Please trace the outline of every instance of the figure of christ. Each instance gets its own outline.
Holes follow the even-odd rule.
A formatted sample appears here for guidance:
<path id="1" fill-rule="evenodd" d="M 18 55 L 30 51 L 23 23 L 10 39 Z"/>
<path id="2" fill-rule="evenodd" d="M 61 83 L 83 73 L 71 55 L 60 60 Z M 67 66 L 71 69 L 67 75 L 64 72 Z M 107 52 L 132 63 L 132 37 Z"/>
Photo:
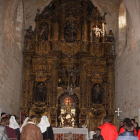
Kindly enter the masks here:
<path id="1" fill-rule="evenodd" d="M 46 88 L 44 84 L 45 83 L 40 82 L 42 83 L 38 83 L 36 88 L 35 97 L 35 101 L 38 102 L 44 102 L 45 101 L 46 93 Z"/>
<path id="2" fill-rule="evenodd" d="M 79 75 L 79 71 L 75 68 L 77 67 L 74 67 L 74 71 L 73 69 L 70 74 L 71 83 L 74 87 L 78 86 Z"/>
<path id="3" fill-rule="evenodd" d="M 92 98 L 92 102 L 95 103 L 99 104 L 102 103 L 103 97 L 103 91 L 100 86 L 99 84 L 96 84 L 94 88 L 93 87 Z"/>
<path id="4" fill-rule="evenodd" d="M 67 75 L 68 77 L 67 71 L 65 67 L 61 67 L 63 68 L 60 70 L 60 76 L 61 78 L 60 85 L 65 86 L 67 85 Z"/>

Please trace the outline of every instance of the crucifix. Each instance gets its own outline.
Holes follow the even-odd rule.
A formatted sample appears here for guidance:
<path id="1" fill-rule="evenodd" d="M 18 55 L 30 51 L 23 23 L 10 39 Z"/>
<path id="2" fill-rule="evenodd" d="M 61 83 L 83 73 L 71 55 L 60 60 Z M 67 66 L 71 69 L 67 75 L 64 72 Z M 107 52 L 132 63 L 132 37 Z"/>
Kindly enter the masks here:
<path id="1" fill-rule="evenodd" d="M 116 115 L 119 117 L 120 113 L 121 113 L 123 112 L 119 110 L 119 107 L 117 111 L 114 112 L 119 114 Z"/>
<path id="2" fill-rule="evenodd" d="M 121 113 L 123 112 L 119 110 L 119 107 L 117 111 L 114 112 L 117 113 L 116 125 L 119 130 L 120 124 L 120 113 Z"/>
<path id="3" fill-rule="evenodd" d="M 68 97 L 67 100 L 68 106 L 70 102 L 70 99 Z"/>

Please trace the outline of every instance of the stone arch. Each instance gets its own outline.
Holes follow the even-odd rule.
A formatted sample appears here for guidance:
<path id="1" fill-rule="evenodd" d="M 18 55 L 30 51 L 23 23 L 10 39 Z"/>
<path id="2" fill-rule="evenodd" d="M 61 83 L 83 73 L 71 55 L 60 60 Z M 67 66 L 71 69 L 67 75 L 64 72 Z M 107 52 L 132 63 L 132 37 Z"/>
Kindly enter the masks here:
<path id="1" fill-rule="evenodd" d="M 140 25 L 139 27 L 140 19 L 140 15 L 139 17 L 140 13 L 140 1 L 138 0 L 132 0 L 134 1 L 130 0 L 123 0 L 123 1 L 125 4 L 129 13 L 131 19 L 134 32 L 134 38 L 137 42 L 138 41 L 140 40 L 140 31 L 139 33 L 140 29 Z"/>
<path id="2" fill-rule="evenodd" d="M 16 13 L 17 15 L 16 14 L 15 28 L 15 40 L 17 45 L 20 50 L 22 49 L 23 35 L 23 25 L 24 27 L 23 23 L 24 19 L 23 14 L 24 16 L 23 9 L 23 1 L 21 0 L 18 6 Z"/>
<path id="3" fill-rule="evenodd" d="M 127 23 L 126 19 L 127 21 L 126 15 L 126 11 L 127 13 L 126 7 L 124 3 L 125 2 L 122 2 L 119 9 L 118 25 L 119 29 L 119 51 L 118 49 L 119 53 L 118 51 L 119 56 L 120 56 L 124 49 L 125 48 L 127 39 L 126 40 L 127 35 L 126 37 L 127 29 Z"/>
<path id="4" fill-rule="evenodd" d="M 74 116 L 75 120 L 74 118 L 75 122 L 75 125 L 78 125 L 79 123 L 79 116 L 80 112 L 79 105 L 79 100 L 78 96 L 74 93 L 73 95 L 68 95 L 70 94 L 66 91 L 62 92 L 62 94 L 58 97 L 57 102 L 58 100 L 58 107 L 57 112 L 58 120 L 57 118 L 58 123 L 58 127 L 60 125 L 60 121 L 59 116 L 61 116 L 61 114 L 65 115 L 64 114 L 69 116 L 72 113 L 75 117 Z M 64 119 L 62 119 L 61 122 L 63 122 L 62 120 Z M 62 118 L 64 117 L 60 117 Z M 72 125 L 74 125 L 73 123 Z M 65 123 L 64 124 L 65 126 Z"/>
<path id="5" fill-rule="evenodd" d="M 68 92 L 63 92 L 58 98 L 58 103 L 61 103 L 61 100 L 63 100 L 63 97 L 66 96 L 71 96 L 72 100 L 77 104 L 79 104 L 79 100 L 78 96 L 74 93 L 73 95 L 68 95 Z"/>
<path id="6" fill-rule="evenodd" d="M 13 46 L 17 46 L 20 50 L 22 49 L 21 45 L 22 47 L 23 37 L 23 24 L 24 18 L 23 14 L 24 16 L 23 9 L 23 0 L 14 0 L 12 1 L 7 1 L 7 7 L 5 17 L 5 21 L 4 30 L 5 34 L 10 36 L 10 37 L 14 39 L 12 39 L 14 44 L 16 44 Z"/>
<path id="7" fill-rule="evenodd" d="M 6 4 L 7 6 L 5 16 L 5 20 L 4 31 L 7 35 L 8 34 L 11 32 L 12 28 L 13 21 L 14 19 L 15 13 L 19 4 L 21 0 L 9 0 L 11 1 L 7 1 Z"/>

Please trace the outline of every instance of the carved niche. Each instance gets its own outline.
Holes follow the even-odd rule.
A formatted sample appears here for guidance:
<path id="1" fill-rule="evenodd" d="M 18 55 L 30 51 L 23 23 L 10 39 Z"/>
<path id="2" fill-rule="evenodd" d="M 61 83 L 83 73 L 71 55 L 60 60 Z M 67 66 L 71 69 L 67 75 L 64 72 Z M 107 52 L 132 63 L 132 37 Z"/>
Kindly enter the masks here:
<path id="1" fill-rule="evenodd" d="M 43 40 L 47 41 L 48 40 L 49 32 L 49 28 L 48 23 L 44 22 L 40 24 L 38 28 L 38 40 Z"/>
<path id="2" fill-rule="evenodd" d="M 46 94 L 46 88 L 45 83 L 41 82 L 38 82 L 36 85 L 34 96 L 35 98 L 35 102 L 45 102 L 46 100 L 46 96 L 47 92 Z"/>
<path id="3" fill-rule="evenodd" d="M 97 83 L 93 85 L 92 94 L 92 102 L 96 104 L 102 104 L 103 102 L 104 96 L 104 92 L 100 84 Z"/>
<path id="4" fill-rule="evenodd" d="M 75 22 L 76 21 L 72 21 L 70 20 L 66 22 L 66 25 L 64 31 L 64 37 L 67 42 L 71 42 L 76 41 L 77 37 L 77 26 Z"/>

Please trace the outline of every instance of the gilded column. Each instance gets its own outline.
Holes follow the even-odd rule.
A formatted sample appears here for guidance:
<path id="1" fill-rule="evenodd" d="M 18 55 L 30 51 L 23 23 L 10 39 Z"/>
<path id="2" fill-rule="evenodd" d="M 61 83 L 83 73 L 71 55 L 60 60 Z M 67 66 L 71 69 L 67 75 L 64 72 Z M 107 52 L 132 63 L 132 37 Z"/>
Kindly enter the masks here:
<path id="1" fill-rule="evenodd" d="M 23 91 L 22 99 L 23 103 L 23 106 L 26 106 L 24 107 L 28 106 L 28 97 L 30 90 L 30 81 L 29 77 L 30 73 L 30 58 L 26 58 L 24 64 L 24 65 L 23 69 L 24 67 L 23 72 L 23 88 L 24 86 Z"/>
<path id="2" fill-rule="evenodd" d="M 87 40 L 87 24 L 85 19 L 84 21 L 82 31 L 82 41 L 86 42 Z"/>
<path id="3" fill-rule="evenodd" d="M 65 21 L 61 20 L 60 27 L 60 40 L 62 40 L 63 42 L 64 38 L 64 29 L 65 25 L 64 27 L 64 22 Z"/>
<path id="4" fill-rule="evenodd" d="M 115 103 L 115 83 L 114 68 L 114 58 L 109 58 L 108 61 L 108 104 L 109 102 L 108 107 L 108 113 L 112 120 L 113 120 Z"/>
<path id="5" fill-rule="evenodd" d="M 35 79 L 34 80 L 34 75 L 31 75 L 30 78 L 30 95 L 29 93 L 30 97 L 29 100 L 30 98 L 30 102 L 33 102 L 33 88 L 34 84 L 33 86 L 34 83 L 33 83 Z"/>

